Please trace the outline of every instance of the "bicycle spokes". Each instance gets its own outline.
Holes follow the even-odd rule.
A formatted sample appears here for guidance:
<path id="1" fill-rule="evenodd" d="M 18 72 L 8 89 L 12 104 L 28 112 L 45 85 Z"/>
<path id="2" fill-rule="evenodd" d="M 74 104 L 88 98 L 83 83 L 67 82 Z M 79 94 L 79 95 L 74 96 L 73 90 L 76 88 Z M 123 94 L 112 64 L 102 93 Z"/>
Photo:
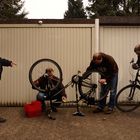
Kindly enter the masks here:
<path id="1" fill-rule="evenodd" d="M 116 97 L 116 107 L 120 110 L 126 112 L 131 111 L 135 109 L 139 106 L 140 102 L 140 96 L 139 98 L 140 94 L 140 91 L 139 93 L 140 87 L 136 85 L 131 84 L 121 89 L 118 93 Z"/>
<path id="2" fill-rule="evenodd" d="M 58 86 L 62 80 L 62 72 L 61 68 L 54 60 L 48 59 L 41 59 L 37 61 L 31 66 L 31 67 L 29 71 L 29 80 L 32 86 L 36 89 L 42 92 L 46 92 L 48 89 L 49 87 L 49 90 L 53 90 L 58 87 Z M 43 84 L 40 84 L 44 86 L 39 86 L 34 83 L 34 80 L 35 82 L 38 78 L 42 77 L 44 77 L 41 79 L 44 79 L 44 80 Z M 48 68 L 53 70 L 53 75 L 56 77 L 58 77 L 54 79 L 49 77 L 46 71 Z M 49 79 L 47 80 L 46 81 L 45 79 Z M 44 88 L 47 87 L 47 89 Z M 48 83 L 44 83 L 46 82 Z"/>

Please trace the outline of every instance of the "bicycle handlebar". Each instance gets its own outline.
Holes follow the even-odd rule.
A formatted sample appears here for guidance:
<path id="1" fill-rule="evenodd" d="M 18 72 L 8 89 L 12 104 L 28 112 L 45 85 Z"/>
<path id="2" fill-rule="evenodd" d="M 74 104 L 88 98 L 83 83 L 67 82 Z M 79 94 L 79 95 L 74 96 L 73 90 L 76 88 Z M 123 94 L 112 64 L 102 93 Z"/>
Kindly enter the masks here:
<path id="1" fill-rule="evenodd" d="M 77 74 L 72 76 L 72 82 L 74 83 L 78 83 L 79 81 L 80 76 L 81 77 L 80 73 L 81 75 L 81 71 L 79 69 Z"/>
<path id="2" fill-rule="evenodd" d="M 140 66 L 136 63 L 134 62 L 134 58 L 132 58 L 132 60 L 130 62 L 131 65 L 134 70 L 138 70 L 139 71 L 140 70 Z"/>

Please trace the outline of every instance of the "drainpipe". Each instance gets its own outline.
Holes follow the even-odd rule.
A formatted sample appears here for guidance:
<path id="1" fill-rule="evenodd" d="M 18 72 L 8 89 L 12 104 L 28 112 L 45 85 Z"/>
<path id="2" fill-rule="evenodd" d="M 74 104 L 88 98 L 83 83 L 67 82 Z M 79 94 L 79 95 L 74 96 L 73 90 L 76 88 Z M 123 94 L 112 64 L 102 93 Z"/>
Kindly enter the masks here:
<path id="1" fill-rule="evenodd" d="M 99 19 L 95 19 L 95 47 L 94 51 L 96 51 L 93 53 L 98 53 L 100 51 L 99 48 Z M 98 95 L 99 91 L 97 87 L 96 93 L 96 97 L 98 100 L 100 95 L 99 94 Z M 99 80 L 99 76 L 97 73 L 95 79 L 95 80 L 97 84 Z"/>
<path id="2" fill-rule="evenodd" d="M 99 19 L 95 19 L 95 52 L 99 52 L 100 51 L 99 48 Z"/>

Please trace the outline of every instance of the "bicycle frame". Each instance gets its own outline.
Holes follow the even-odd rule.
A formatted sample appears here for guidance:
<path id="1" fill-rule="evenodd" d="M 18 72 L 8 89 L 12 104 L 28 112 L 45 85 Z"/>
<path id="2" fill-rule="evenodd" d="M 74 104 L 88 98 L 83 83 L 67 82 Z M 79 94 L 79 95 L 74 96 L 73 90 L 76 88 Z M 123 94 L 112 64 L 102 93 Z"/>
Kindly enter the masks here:
<path id="1" fill-rule="evenodd" d="M 128 98 L 130 99 L 128 100 L 132 100 L 135 92 L 135 88 L 136 86 L 140 86 L 140 82 L 139 78 L 140 76 L 139 71 L 140 73 L 140 69 L 139 67 L 136 73 L 135 80 L 133 81 L 130 80 L 130 82 L 133 86 L 133 88 L 131 88 L 131 90 Z"/>
<path id="2" fill-rule="evenodd" d="M 76 87 L 78 83 L 80 78 L 79 73 L 77 75 L 73 75 L 71 80 L 63 87 L 65 88 L 63 88 L 56 93 L 52 96 L 51 95 L 52 98 L 56 96 L 61 92 L 71 85 L 72 85 L 73 88 L 74 84 L 76 88 L 78 87 Z"/>
<path id="3" fill-rule="evenodd" d="M 135 80 L 133 81 L 130 80 L 130 84 L 131 83 L 135 85 L 137 85 L 137 82 L 140 86 L 140 79 L 139 81 L 140 73 L 139 75 L 140 69 L 140 68 L 139 68 L 136 73 Z"/>

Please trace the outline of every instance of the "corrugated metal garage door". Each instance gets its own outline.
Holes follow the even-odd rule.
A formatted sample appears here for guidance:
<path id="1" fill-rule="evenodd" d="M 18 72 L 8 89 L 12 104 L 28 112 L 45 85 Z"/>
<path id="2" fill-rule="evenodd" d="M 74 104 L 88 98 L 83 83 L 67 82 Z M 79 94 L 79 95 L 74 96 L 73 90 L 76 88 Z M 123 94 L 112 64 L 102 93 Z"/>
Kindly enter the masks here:
<path id="1" fill-rule="evenodd" d="M 130 62 L 132 58 L 135 58 L 135 62 L 136 60 L 136 55 L 133 50 L 134 50 L 135 45 L 140 44 L 140 28 L 138 27 L 132 27 L 128 26 L 124 27 L 119 26 L 117 27 L 107 26 L 109 27 L 100 27 L 100 49 L 101 51 L 111 55 L 114 57 L 117 62 L 119 66 L 119 81 L 118 90 L 127 84 L 129 84 L 129 80 L 132 79 L 132 75 L 134 77 L 135 72 L 130 66 Z"/>
<path id="2" fill-rule="evenodd" d="M 63 81 L 64 85 L 68 83 L 71 79 L 72 75 L 76 74 L 79 69 L 84 72 L 86 68 L 90 61 L 92 53 L 91 51 L 94 46 L 94 25 L 53 25 L 26 25 L 16 25 L 0 25 L 0 56 L 12 60 L 17 63 L 17 66 L 13 68 L 4 68 L 4 69 L 0 86 L 1 92 L 0 104 L 5 105 L 19 105 L 34 100 L 36 97 L 37 91 L 33 90 L 32 89 L 28 79 L 28 75 L 29 69 L 33 62 L 41 58 L 47 58 L 55 60 L 61 67 L 63 71 Z M 75 89 L 68 87 L 66 90 L 69 100 L 75 100 Z"/>

